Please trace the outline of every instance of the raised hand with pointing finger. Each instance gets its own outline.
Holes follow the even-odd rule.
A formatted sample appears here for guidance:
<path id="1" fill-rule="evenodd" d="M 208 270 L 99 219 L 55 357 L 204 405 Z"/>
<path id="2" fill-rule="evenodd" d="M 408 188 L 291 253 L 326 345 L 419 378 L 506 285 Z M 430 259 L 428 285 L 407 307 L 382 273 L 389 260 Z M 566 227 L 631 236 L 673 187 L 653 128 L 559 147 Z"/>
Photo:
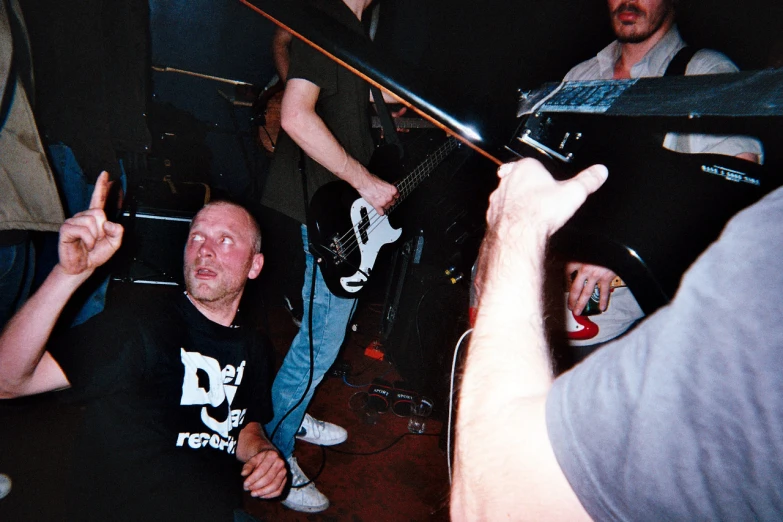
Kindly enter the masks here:
<path id="1" fill-rule="evenodd" d="M 108 261 L 119 248 L 122 241 L 123 229 L 121 225 L 107 220 L 104 208 L 111 185 L 108 174 L 104 170 L 97 179 L 88 209 L 75 215 L 71 218 L 65 221 L 60 230 L 60 236 L 58 248 L 59 258 L 59 266 L 65 274 L 89 276 L 95 269 Z"/>

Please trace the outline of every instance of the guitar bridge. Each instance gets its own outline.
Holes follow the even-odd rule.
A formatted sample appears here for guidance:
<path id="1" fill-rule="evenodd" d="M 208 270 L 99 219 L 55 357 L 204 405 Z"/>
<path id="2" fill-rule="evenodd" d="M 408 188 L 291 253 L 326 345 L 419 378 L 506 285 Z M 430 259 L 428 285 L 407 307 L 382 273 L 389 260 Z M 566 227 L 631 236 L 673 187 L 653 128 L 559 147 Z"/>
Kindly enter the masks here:
<path id="1" fill-rule="evenodd" d="M 338 235 L 335 235 L 332 239 L 330 243 L 330 251 L 332 254 L 332 259 L 335 265 L 339 265 L 343 262 L 347 260 L 347 258 L 343 244 Z"/>

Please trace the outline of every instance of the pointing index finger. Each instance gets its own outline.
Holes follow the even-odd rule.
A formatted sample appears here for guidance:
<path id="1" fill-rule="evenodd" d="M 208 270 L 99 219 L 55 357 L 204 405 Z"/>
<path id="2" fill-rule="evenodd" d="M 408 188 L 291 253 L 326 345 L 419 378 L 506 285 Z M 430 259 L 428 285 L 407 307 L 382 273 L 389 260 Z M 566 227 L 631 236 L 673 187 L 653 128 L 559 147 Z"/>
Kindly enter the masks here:
<path id="1" fill-rule="evenodd" d="M 89 206 L 89 209 L 94 209 L 103 210 L 107 199 L 111 183 L 109 180 L 109 172 L 103 171 L 99 176 L 96 182 Z"/>

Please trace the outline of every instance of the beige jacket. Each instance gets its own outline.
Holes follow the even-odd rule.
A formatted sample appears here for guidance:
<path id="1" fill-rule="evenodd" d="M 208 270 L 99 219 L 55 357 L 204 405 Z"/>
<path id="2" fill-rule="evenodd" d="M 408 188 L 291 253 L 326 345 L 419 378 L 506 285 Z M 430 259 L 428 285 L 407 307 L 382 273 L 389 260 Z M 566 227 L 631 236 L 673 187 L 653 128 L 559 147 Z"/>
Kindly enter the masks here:
<path id="1" fill-rule="evenodd" d="M 52 171 L 49 165 L 35 122 L 27 94 L 21 82 L 8 83 L 13 44 L 30 46 L 28 42 L 13 42 L 6 2 L 0 2 L 0 100 L 7 88 L 13 91 L 13 99 L 6 122 L 0 131 L 0 230 L 24 230 L 57 231 L 64 220 L 64 214 Z M 21 13 L 17 0 L 11 0 L 10 4 L 18 20 L 22 20 Z"/>

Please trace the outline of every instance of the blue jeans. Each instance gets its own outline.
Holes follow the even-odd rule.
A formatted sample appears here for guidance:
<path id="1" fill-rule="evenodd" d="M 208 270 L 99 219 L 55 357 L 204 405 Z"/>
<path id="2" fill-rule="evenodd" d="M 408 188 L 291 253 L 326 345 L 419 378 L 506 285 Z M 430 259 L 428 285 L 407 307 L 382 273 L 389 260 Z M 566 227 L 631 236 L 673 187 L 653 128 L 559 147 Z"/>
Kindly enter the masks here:
<path id="1" fill-rule="evenodd" d="M 18 244 L 6 246 L 0 246 L 0 331 L 28 297 L 33 279 L 34 269 L 35 250 L 32 242 L 28 239 Z"/>
<path id="2" fill-rule="evenodd" d="M 300 329 L 293 342 L 275 379 L 272 389 L 274 417 L 270 423 L 265 426 L 267 434 L 271 436 L 279 422 L 280 424 L 271 440 L 286 459 L 293 453 L 296 434 L 300 427 L 306 411 L 315 389 L 336 359 L 345 336 L 347 326 L 355 307 L 356 299 L 347 299 L 334 296 L 328 289 L 317 266 L 307 247 L 308 243 L 306 227 L 302 225 L 302 238 L 305 250 L 306 268 L 302 293 L 304 305 L 304 313 Z M 314 268 L 316 272 L 315 291 L 313 301 L 312 323 L 313 327 L 313 351 L 314 369 L 312 383 L 300 405 L 280 423 L 280 421 L 303 396 L 307 387 L 310 370 L 310 340 L 309 321 L 310 293 Z"/>
<path id="3" fill-rule="evenodd" d="M 52 160 L 52 165 L 63 194 L 63 203 L 66 216 L 70 217 L 88 208 L 91 197 L 90 186 L 70 147 L 60 143 L 47 146 Z"/>
<path id="4" fill-rule="evenodd" d="M 69 146 L 59 143 L 48 146 L 55 173 L 63 193 L 66 216 L 70 217 L 88 208 L 94 187 L 89 183 Z M 76 327 L 104 310 L 109 279 L 107 275 L 93 292 L 84 300 L 71 325 Z M 127 179 L 121 162 L 120 180 L 124 192 L 127 193 Z"/>

